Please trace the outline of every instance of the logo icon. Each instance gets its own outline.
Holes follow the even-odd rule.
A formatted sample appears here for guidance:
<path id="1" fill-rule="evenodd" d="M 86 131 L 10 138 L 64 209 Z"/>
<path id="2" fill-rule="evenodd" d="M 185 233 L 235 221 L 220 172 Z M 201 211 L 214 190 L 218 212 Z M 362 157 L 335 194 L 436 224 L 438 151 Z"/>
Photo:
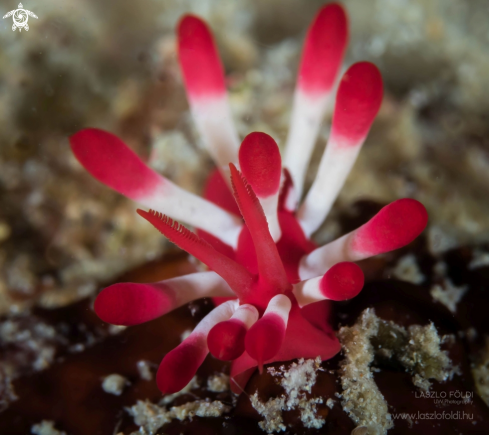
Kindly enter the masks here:
<path id="1" fill-rule="evenodd" d="M 7 13 L 3 18 L 4 19 L 8 17 L 13 16 L 13 23 L 12 30 L 14 31 L 18 28 L 20 33 L 23 27 L 27 31 L 29 30 L 28 19 L 29 15 L 37 19 L 39 18 L 32 12 L 24 9 L 22 3 L 19 3 L 18 8 Z"/>

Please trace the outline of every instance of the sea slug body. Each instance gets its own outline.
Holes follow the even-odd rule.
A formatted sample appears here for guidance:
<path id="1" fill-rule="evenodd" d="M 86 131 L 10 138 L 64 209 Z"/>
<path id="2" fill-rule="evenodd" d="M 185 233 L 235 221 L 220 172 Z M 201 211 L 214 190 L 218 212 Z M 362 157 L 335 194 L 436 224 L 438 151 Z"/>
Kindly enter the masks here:
<path id="1" fill-rule="evenodd" d="M 161 392 L 168 394 L 181 390 L 192 378 L 210 351 L 218 359 L 231 360 L 231 387 L 239 393 L 257 366 L 261 370 L 266 363 L 302 358 L 329 359 L 339 352 L 340 344 L 327 318 L 330 302 L 351 299 L 362 290 L 364 279 L 362 271 L 354 262 L 402 247 L 414 240 L 425 228 L 428 217 L 424 206 L 413 199 L 400 199 L 386 206 L 368 222 L 356 230 L 318 248 L 310 238 L 325 219 L 357 157 L 382 102 L 383 88 L 380 71 L 370 62 L 358 62 L 349 67 L 341 78 L 336 94 L 331 134 L 315 180 L 301 203 L 305 174 L 326 108 L 335 88 L 348 38 L 348 24 L 345 12 L 339 4 L 330 3 L 318 12 L 307 34 L 293 103 L 291 127 L 283 158 L 275 141 L 266 133 L 252 132 L 240 143 L 229 110 L 223 70 L 210 30 L 200 17 L 185 15 L 178 25 L 178 53 L 189 102 L 196 125 L 216 165 L 216 169 L 209 177 L 204 199 L 185 191 L 151 169 L 116 136 L 98 129 L 84 129 L 71 137 L 71 147 L 79 162 L 98 180 L 149 209 L 137 212 L 174 243 L 207 265 L 208 271 L 148 284 L 122 283 L 105 288 L 95 300 L 95 311 L 102 320 L 117 325 L 134 325 L 151 320 L 193 300 L 205 297 L 215 298 L 216 306 L 181 344 L 163 357 L 156 379 Z M 197 228 L 196 234 L 181 225 L 180 221 Z"/>

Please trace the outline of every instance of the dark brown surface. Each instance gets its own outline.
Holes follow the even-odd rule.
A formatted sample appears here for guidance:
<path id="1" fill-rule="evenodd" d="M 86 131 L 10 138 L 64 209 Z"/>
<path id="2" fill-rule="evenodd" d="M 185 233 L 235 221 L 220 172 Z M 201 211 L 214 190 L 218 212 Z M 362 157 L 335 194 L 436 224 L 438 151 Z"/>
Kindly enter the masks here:
<path id="1" fill-rule="evenodd" d="M 324 418 L 326 421 L 325 425 L 320 430 L 310 429 L 305 429 L 300 421 L 300 414 L 298 410 L 287 411 L 283 412 L 284 425 L 289 425 L 295 429 L 289 433 L 300 434 L 321 434 L 336 435 L 349 434 L 356 426 L 341 408 L 340 401 L 334 394 L 341 393 L 341 386 L 339 382 L 339 378 L 334 374 L 338 369 L 338 362 L 343 358 L 339 355 L 332 359 L 324 362 L 322 366 L 324 370 L 317 373 L 317 379 L 315 385 L 311 388 L 311 393 L 306 395 L 307 398 L 320 397 L 324 397 L 326 402 L 327 398 L 331 398 L 336 402 L 331 410 L 325 403 L 321 404 L 317 404 L 318 415 Z M 286 392 L 279 384 L 276 377 L 275 377 L 265 371 L 262 375 L 257 372 L 252 376 L 246 388 L 246 393 L 239 396 L 235 414 L 252 420 L 259 421 L 264 420 L 252 406 L 250 401 L 249 396 L 257 392 L 261 402 L 265 402 L 272 398 L 278 397 Z M 268 365 L 277 369 L 284 363 L 275 363 Z"/>
<path id="2" fill-rule="evenodd" d="M 74 305 L 53 311 L 37 310 L 34 315 L 48 324 L 63 325 L 69 343 L 58 346 L 58 361 L 45 371 L 22 376 L 13 383 L 18 398 L 0 417 L 0 434 L 17 435 L 29 433 L 32 425 L 44 420 L 54 420 L 57 428 L 71 435 L 102 435 L 114 433 L 115 428 L 127 434 L 137 428 L 123 408 L 145 399 L 156 402 L 162 397 L 154 382 L 140 379 L 136 365 L 139 360 L 150 360 L 156 367 L 164 354 L 179 344 L 181 333 L 195 325 L 210 309 L 210 301 L 203 300 L 193 305 L 197 310 L 194 317 L 188 307 L 183 307 L 149 323 L 129 328 L 117 335 L 109 335 L 106 325 L 98 320 L 91 309 L 91 301 L 86 300 Z M 362 266 L 370 280 L 358 297 L 346 303 L 335 303 L 334 325 L 351 325 L 365 308 L 373 307 L 378 316 L 405 326 L 433 322 L 441 334 L 453 334 L 457 337 L 454 344 L 446 347 L 454 363 L 460 367 L 460 374 L 445 383 L 433 382 L 433 391 L 448 393 L 457 390 L 474 392 L 474 386 L 470 369 L 470 343 L 456 334 L 470 324 L 485 329 L 484 307 L 488 306 L 489 273 L 487 268 L 471 271 L 466 267 L 471 257 L 471 250 L 450 251 L 445 257 L 450 267 L 450 276 L 456 284 L 468 284 L 470 288 L 456 315 L 432 300 L 429 291 L 433 278 L 432 267 L 434 263 L 421 240 L 409 248 L 421 260 L 421 268 L 428 279 L 420 286 L 393 280 L 378 280 L 404 250 L 393 257 L 378 258 L 363 262 Z M 424 413 L 461 411 L 473 415 L 473 419 L 418 420 L 411 426 L 408 420 L 398 420 L 389 434 L 402 435 L 416 431 L 421 434 L 466 434 L 489 433 L 489 409 L 474 393 L 473 403 L 439 408 L 433 399 L 416 398 L 419 392 L 411 383 L 411 376 L 401 368 L 385 361 L 376 361 L 381 371 L 375 374 L 375 379 L 389 404 L 391 413 Z M 172 421 L 157 432 L 168 434 L 218 434 L 233 435 L 263 433 L 257 425 L 262 418 L 251 406 L 248 396 L 258 390 L 261 401 L 282 394 L 283 390 L 272 376 L 254 374 L 231 414 L 218 418 L 195 418 L 191 421 Z M 284 412 L 284 422 L 294 428 L 284 432 L 290 434 L 327 434 L 349 435 L 355 425 L 341 408 L 334 393 L 342 391 L 336 372 L 342 355 L 324 363 L 325 371 L 320 373 L 311 395 L 336 399 L 334 409 L 319 404 L 318 411 L 327 421 L 321 430 L 304 430 L 296 411 Z M 174 254 L 147 265 L 120 279 L 134 281 L 152 281 L 192 272 L 194 268 L 183 254 Z M 108 394 L 101 389 L 102 377 L 112 373 L 118 373 L 128 378 L 131 383 L 120 397 Z M 232 404 L 230 393 L 210 393 L 202 387 L 174 400 L 173 405 L 179 405 L 200 397 L 207 397 Z M 229 371 L 226 365 L 209 356 L 197 374 L 203 380 L 216 372 Z M 95 344 L 79 353 L 71 353 L 69 344 L 86 341 L 88 332 L 95 337 Z"/>
<path id="3" fill-rule="evenodd" d="M 144 381 L 139 378 L 136 363 L 144 359 L 158 364 L 163 355 L 178 344 L 180 335 L 183 331 L 194 326 L 205 313 L 206 304 L 202 303 L 194 319 L 187 307 L 183 307 L 157 320 L 128 329 L 118 335 L 110 336 L 81 353 L 73 354 L 60 349 L 58 361 L 45 371 L 22 377 L 14 383 L 16 394 L 21 398 L 2 413 L 0 420 L 0 434 L 30 434 L 30 426 L 43 420 L 55 420 L 58 427 L 72 434 L 110 434 L 125 414 L 122 407 L 133 405 L 138 398 L 145 397 L 157 401 L 161 396 L 154 381 Z M 107 329 L 91 310 L 91 300 L 86 300 L 74 305 L 51 311 L 39 310 L 36 314 L 54 324 L 65 324 L 71 331 L 76 331 L 76 325 L 84 324 L 86 329 Z M 195 271 L 193 266 L 186 259 L 187 255 L 179 253 L 175 256 L 168 256 L 123 277 L 122 280 L 141 281 L 159 280 Z M 101 387 L 102 378 L 114 372 L 127 377 L 131 384 L 120 397 L 104 393 Z"/>

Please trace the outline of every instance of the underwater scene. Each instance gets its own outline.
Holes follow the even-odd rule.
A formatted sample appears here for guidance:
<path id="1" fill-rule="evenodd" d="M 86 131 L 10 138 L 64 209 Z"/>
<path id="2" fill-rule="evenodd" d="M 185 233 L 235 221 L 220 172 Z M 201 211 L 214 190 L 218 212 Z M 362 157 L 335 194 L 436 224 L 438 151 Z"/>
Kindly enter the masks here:
<path id="1" fill-rule="evenodd" d="M 489 434 L 489 21 L 489 4 L 483 0 L 340 0 L 333 2 L 314 0 L 105 0 L 3 0 L 0 6 L 0 246 L 0 435 L 239 435 L 262 434 L 319 435 Z"/>

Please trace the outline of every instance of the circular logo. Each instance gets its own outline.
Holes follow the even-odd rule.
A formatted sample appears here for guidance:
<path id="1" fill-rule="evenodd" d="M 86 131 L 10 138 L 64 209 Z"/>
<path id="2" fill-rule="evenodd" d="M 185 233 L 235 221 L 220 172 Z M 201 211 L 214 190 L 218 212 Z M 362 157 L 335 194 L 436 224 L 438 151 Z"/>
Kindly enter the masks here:
<path id="1" fill-rule="evenodd" d="M 22 27 L 27 23 L 28 19 L 28 15 L 25 10 L 16 10 L 14 14 L 13 15 L 13 20 L 15 25 L 21 27 Z"/>

